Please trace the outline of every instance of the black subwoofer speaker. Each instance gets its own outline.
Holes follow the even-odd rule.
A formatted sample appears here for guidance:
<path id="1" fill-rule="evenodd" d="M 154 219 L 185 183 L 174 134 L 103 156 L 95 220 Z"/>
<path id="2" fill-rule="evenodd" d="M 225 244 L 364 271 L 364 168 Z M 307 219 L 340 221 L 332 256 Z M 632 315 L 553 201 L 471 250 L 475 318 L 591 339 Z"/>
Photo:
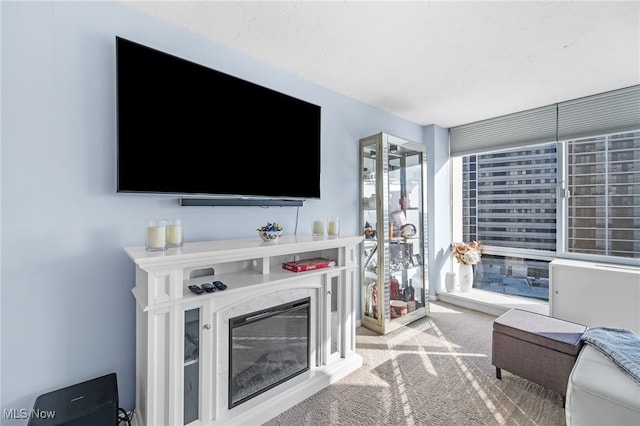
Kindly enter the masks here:
<path id="1" fill-rule="evenodd" d="M 43 394 L 36 398 L 33 409 L 29 419 L 28 426 L 118 426 L 118 408 L 119 404 L 116 373 L 112 373 L 107 375 Z"/>

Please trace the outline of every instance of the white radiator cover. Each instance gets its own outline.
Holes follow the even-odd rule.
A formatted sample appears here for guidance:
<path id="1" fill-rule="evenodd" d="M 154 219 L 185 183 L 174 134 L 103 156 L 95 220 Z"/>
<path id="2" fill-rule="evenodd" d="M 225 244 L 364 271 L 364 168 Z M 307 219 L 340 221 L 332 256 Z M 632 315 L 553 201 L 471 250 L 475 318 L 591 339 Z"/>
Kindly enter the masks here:
<path id="1" fill-rule="evenodd" d="M 635 333 L 640 334 L 640 268 L 631 266 L 614 265 L 595 262 L 589 262 L 564 259 L 556 259 L 550 263 L 549 271 L 550 277 L 550 297 L 549 304 L 551 316 L 591 327 L 615 327 L 632 329 Z"/>

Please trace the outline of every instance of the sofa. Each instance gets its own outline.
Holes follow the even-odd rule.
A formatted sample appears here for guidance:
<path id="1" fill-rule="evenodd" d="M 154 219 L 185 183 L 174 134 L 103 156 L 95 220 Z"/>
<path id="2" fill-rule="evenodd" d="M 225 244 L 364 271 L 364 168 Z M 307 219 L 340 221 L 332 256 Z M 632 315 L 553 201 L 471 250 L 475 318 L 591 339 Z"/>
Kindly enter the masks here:
<path id="1" fill-rule="evenodd" d="M 640 378 L 639 374 L 640 366 L 637 362 L 640 358 L 640 337 L 627 330 L 621 330 L 623 339 L 619 341 L 613 341 L 612 351 L 597 340 L 590 342 L 590 336 L 595 332 L 599 332 L 603 330 L 589 329 L 583 337 L 584 344 L 568 379 L 565 407 L 566 426 L 611 426 L 640 425 Z"/>

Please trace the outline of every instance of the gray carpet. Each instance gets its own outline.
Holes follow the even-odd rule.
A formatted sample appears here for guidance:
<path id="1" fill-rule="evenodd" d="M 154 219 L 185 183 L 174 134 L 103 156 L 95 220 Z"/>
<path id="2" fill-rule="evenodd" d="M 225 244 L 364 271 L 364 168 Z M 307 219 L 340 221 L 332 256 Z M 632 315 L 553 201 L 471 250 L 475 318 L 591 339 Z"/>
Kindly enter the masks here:
<path id="1" fill-rule="evenodd" d="M 378 335 L 363 328 L 357 329 L 356 342 L 357 351 L 364 359 L 363 367 L 267 422 L 266 426 L 288 425 L 360 425 L 364 426 L 381 425 L 524 425 L 565 426 L 565 419 L 561 396 L 503 370 L 502 380 L 495 379 L 495 369 L 491 364 L 491 336 L 493 316 L 440 302 L 431 303 L 431 315 L 384 336 Z"/>

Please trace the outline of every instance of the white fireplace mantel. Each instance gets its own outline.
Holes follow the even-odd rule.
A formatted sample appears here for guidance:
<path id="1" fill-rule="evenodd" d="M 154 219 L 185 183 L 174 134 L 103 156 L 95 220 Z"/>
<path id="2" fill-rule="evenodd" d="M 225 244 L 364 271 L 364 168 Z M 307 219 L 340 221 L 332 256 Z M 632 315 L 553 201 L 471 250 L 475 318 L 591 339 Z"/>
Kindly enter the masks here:
<path id="1" fill-rule="evenodd" d="M 266 243 L 256 239 L 196 242 L 161 252 L 148 252 L 142 247 L 124 248 L 136 265 L 136 282 L 132 291 L 136 300 L 136 404 L 134 420 L 136 425 L 185 425 L 185 416 L 189 425 L 253 425 L 263 423 L 360 367 L 363 359 L 355 352 L 355 326 L 354 279 L 356 271 L 356 247 L 363 241 L 361 235 L 326 238 L 307 236 L 284 236 L 274 243 Z M 228 386 L 229 318 L 306 297 L 310 297 L 310 369 L 303 373 L 233 408 L 228 407 Z M 314 257 L 326 257 L 336 261 L 336 266 L 311 271 L 295 273 L 282 268 L 282 262 Z M 199 338 L 198 358 L 187 363 L 184 356 L 186 316 L 195 317 Z M 229 286 L 226 290 L 196 296 L 187 287 L 192 284 L 199 284 L 220 280 Z"/>

